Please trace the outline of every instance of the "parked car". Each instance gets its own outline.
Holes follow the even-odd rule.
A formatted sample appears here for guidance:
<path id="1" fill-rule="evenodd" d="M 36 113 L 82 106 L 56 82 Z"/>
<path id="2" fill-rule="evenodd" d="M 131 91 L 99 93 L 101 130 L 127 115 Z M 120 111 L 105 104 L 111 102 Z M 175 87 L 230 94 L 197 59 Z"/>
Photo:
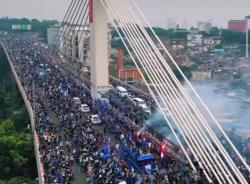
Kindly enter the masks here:
<path id="1" fill-rule="evenodd" d="M 81 104 L 80 109 L 80 111 L 85 113 L 90 112 L 90 109 L 88 105 L 86 104 Z"/>
<path id="2" fill-rule="evenodd" d="M 132 101 L 135 106 L 139 107 L 145 112 L 149 114 L 151 114 L 151 112 L 149 108 L 148 108 L 146 103 L 143 99 L 139 98 L 133 98 L 133 100 Z"/>
<path id="3" fill-rule="evenodd" d="M 140 106 L 140 107 L 145 113 L 150 114 L 151 114 L 151 113 L 150 109 L 146 106 Z"/>
<path id="4" fill-rule="evenodd" d="M 73 97 L 73 100 L 76 105 L 80 105 L 82 103 L 79 97 Z"/>
<path id="5" fill-rule="evenodd" d="M 100 119 L 99 115 L 90 115 L 89 117 L 91 122 L 94 124 L 100 124 L 101 123 L 101 119 Z"/>
<path id="6" fill-rule="evenodd" d="M 83 67 L 82 70 L 84 73 L 88 73 L 89 71 L 89 69 L 87 67 Z"/>
<path id="7" fill-rule="evenodd" d="M 121 97 L 127 97 L 128 96 L 128 92 L 127 89 L 121 86 L 117 86 L 115 89 L 115 90 L 119 95 Z"/>

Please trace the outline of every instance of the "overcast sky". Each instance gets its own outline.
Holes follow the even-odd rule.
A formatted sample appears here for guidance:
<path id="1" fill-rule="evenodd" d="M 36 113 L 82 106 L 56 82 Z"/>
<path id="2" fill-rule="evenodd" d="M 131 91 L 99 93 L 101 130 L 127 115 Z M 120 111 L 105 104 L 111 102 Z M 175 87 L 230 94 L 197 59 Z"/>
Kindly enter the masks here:
<path id="1" fill-rule="evenodd" d="M 157 25 L 162 27 L 166 27 L 168 18 L 174 19 L 178 24 L 190 26 L 191 25 L 196 25 L 196 21 L 206 21 L 211 19 L 214 25 L 226 27 L 228 19 L 241 19 L 250 14 L 250 0 L 135 0 L 139 6 L 148 18 L 153 25 Z M 62 19 L 71 0 L 0 0 L 0 17 L 4 16 L 15 17 L 23 17 L 43 19 Z"/>

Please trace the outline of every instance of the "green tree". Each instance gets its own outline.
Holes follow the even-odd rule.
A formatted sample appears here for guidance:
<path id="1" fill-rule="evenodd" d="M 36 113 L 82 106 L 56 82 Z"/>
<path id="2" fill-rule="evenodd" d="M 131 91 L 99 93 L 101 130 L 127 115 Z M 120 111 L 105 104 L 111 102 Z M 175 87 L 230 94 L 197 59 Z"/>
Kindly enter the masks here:
<path id="1" fill-rule="evenodd" d="M 35 159 L 33 145 L 33 139 L 30 130 L 27 130 L 27 125 L 29 122 L 29 116 L 26 108 L 16 84 L 14 78 L 11 73 L 6 57 L 1 48 L 0 49 L 0 180 L 8 180 L 16 176 L 25 176 L 33 178 L 37 177 Z M 12 183 L 18 183 L 19 178 L 15 178 Z M 22 19 L 23 22 L 27 21 L 26 19 Z"/>
<path id="2" fill-rule="evenodd" d="M 192 72 L 192 68 L 184 66 L 180 67 L 180 68 L 186 77 L 189 79 L 192 77 L 192 73 L 190 72 Z M 178 80 L 183 81 L 184 79 L 180 72 L 176 69 L 175 71 L 174 69 L 174 72 Z"/>
<path id="3" fill-rule="evenodd" d="M 246 40 L 246 36 L 245 33 L 237 32 L 233 32 L 229 30 L 224 30 L 226 29 L 222 30 L 221 31 L 221 35 L 223 43 L 228 44 L 236 43 L 239 44 L 245 44 Z M 250 43 L 250 39 L 249 37 L 249 41 Z"/>
<path id="4" fill-rule="evenodd" d="M 12 135 L 10 134 L 14 133 L 14 129 L 13 122 L 9 120 L 4 120 L 6 121 L 2 121 L 0 125 L 0 137 L 7 135 Z"/>
<path id="5" fill-rule="evenodd" d="M 212 36 L 219 36 L 220 34 L 220 29 L 217 27 L 212 27 L 209 32 L 209 35 Z"/>
<path id="6" fill-rule="evenodd" d="M 27 24 L 31 24 L 32 28 L 32 30 L 30 31 L 39 33 L 43 36 L 46 37 L 47 33 L 47 28 L 58 23 L 58 21 L 54 20 L 46 20 L 40 21 L 37 19 L 33 19 L 29 20 L 28 18 L 24 18 L 18 19 L 14 18 L 2 17 L 4 18 L 0 18 L 0 30 L 4 31 L 13 32 L 25 32 L 22 30 L 12 30 L 12 25 L 18 25 Z"/>
<path id="7" fill-rule="evenodd" d="M 11 179 L 5 184 L 36 184 L 38 183 L 28 178 L 24 177 L 16 177 Z"/>

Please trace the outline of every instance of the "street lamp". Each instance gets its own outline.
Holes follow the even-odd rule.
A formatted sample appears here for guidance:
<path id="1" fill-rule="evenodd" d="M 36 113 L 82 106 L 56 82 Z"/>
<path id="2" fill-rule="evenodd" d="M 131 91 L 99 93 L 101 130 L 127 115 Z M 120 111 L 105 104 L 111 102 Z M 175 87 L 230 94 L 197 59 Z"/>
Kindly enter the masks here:
<path id="1" fill-rule="evenodd" d="M 249 31 L 250 20 L 250 16 L 246 16 L 246 58 L 250 57 L 249 56 L 249 47 L 248 49 L 249 45 L 249 38 L 248 31 L 249 33 L 248 29 Z"/>

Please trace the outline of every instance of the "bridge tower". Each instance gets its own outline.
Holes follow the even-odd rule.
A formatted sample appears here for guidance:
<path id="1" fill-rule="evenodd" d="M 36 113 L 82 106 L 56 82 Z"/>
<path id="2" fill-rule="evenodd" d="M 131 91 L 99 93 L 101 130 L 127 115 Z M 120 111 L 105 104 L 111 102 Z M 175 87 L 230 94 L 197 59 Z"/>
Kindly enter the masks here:
<path id="1" fill-rule="evenodd" d="M 92 98 L 100 98 L 100 94 L 106 93 L 110 88 L 109 84 L 108 53 L 108 16 L 105 10 L 100 1 L 101 0 L 90 0 L 89 3 L 89 8 L 90 36 L 90 60 L 91 82 L 91 92 Z"/>

